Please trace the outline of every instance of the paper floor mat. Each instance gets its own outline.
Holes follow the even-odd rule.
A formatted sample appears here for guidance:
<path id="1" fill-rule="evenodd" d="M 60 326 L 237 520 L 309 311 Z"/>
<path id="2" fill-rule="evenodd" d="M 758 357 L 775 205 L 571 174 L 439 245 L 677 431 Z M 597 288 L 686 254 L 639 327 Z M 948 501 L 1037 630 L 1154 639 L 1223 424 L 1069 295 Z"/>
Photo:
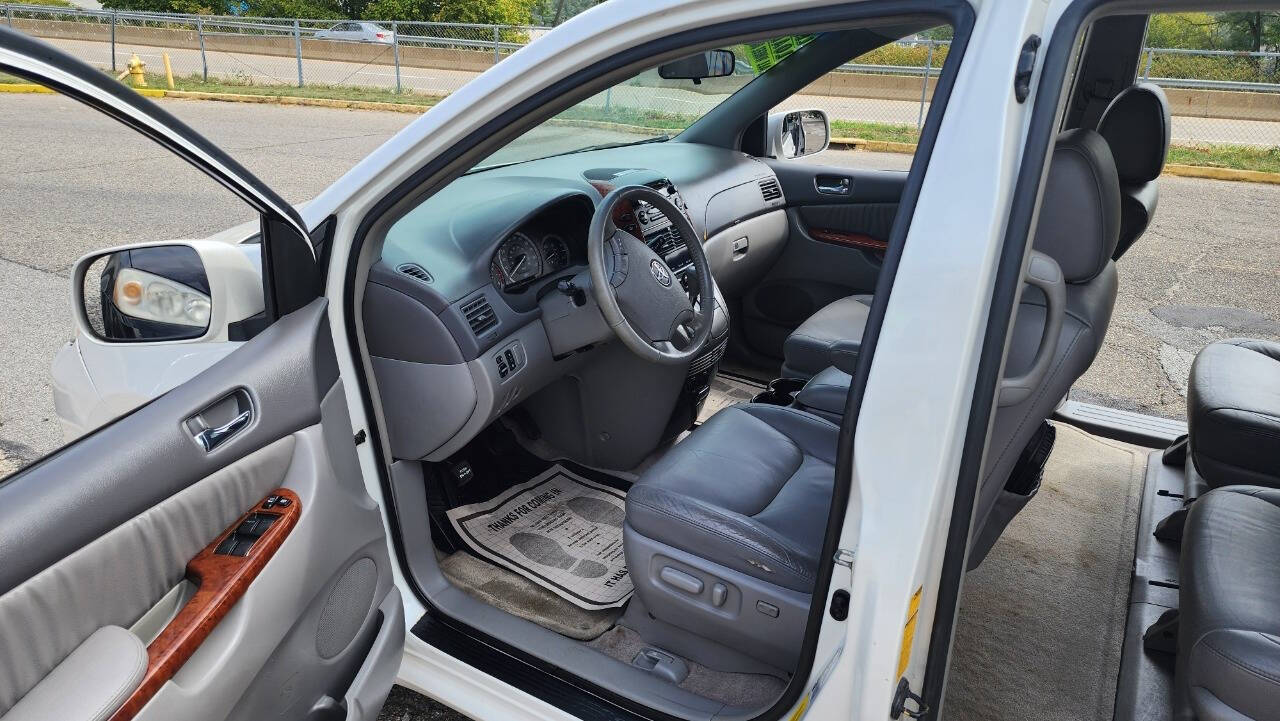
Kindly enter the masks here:
<path id="1" fill-rule="evenodd" d="M 625 564 L 622 535 L 625 493 L 578 476 L 557 464 L 532 480 L 510 489 L 493 500 L 456 508 L 446 513 L 453 527 L 473 552 L 532 580 L 583 609 L 598 609 L 622 606 L 630 596 L 633 588 Z"/>

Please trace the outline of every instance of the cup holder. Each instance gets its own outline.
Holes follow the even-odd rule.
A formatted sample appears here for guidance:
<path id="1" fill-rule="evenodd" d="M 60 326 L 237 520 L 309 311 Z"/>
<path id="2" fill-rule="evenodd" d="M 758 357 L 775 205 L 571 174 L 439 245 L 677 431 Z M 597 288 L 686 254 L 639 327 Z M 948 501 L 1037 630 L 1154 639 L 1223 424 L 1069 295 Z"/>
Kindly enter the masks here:
<path id="1" fill-rule="evenodd" d="M 807 383 L 806 379 L 790 378 L 780 378 L 772 381 L 768 384 L 766 390 L 758 394 L 752 399 L 752 403 L 761 403 L 784 406 L 792 405 L 795 396 Z"/>

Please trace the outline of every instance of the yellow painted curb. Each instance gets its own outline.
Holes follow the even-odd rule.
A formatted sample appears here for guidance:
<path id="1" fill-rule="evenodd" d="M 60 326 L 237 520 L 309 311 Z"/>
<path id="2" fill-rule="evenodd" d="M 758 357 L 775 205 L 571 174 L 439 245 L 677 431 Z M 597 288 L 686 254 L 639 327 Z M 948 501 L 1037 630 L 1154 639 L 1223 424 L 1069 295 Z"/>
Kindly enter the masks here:
<path id="1" fill-rule="evenodd" d="M 884 152 L 914 154 L 917 144 L 909 143 L 889 141 L 879 141 L 845 137 L 833 137 L 830 141 L 830 145 L 877 152 Z"/>
<path id="2" fill-rule="evenodd" d="M 55 91 L 40 85 L 35 84 L 15 83 L 0 84 L 0 93 L 54 93 Z"/>
<path id="3" fill-rule="evenodd" d="M 1167 164 L 1164 170 L 1164 174 L 1177 176 L 1234 181 L 1253 182 L 1271 184 L 1280 184 L 1280 173 L 1202 166 L 1196 166 L 1176 164 Z"/>
<path id="4" fill-rule="evenodd" d="M 414 104 L 407 104 L 373 101 L 364 101 L 286 96 L 222 93 L 215 93 L 199 91 L 165 91 L 165 96 L 171 98 L 248 103 L 324 107 L 345 109 L 389 111 L 420 114 L 429 110 L 431 106 Z"/>
<path id="5" fill-rule="evenodd" d="M 0 83 L 0 93 L 55 93 L 55 91 L 41 85 L 36 84 L 16 83 Z M 140 94 L 149 97 L 164 97 L 165 91 L 161 89 L 151 88 L 134 88 Z"/>

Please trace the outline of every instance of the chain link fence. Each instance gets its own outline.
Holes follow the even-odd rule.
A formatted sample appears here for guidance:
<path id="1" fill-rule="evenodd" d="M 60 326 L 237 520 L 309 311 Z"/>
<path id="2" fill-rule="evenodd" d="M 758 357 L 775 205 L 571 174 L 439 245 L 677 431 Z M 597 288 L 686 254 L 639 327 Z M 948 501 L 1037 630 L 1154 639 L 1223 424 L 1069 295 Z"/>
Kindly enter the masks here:
<path id="1" fill-rule="evenodd" d="M 430 102 L 453 92 L 480 73 L 549 31 L 547 27 L 479 25 L 448 23 L 310 20 L 78 10 L 0 3 L 4 22 L 105 70 L 121 73 L 135 53 L 145 64 L 150 83 L 163 82 L 165 55 L 180 88 L 229 92 L 248 87 L 307 88 L 309 94 L 329 93 L 341 98 Z M 1229 146 L 1280 155 L 1280 52 L 1248 53 L 1147 48 L 1142 55 L 1137 75 L 1165 87 L 1173 113 L 1173 139 L 1176 146 Z M 945 41 L 907 40 L 876 49 L 829 73 L 787 101 L 780 109 L 817 108 L 828 112 L 835 136 L 914 142 L 950 44 Z M 585 106 L 606 111 L 638 126 L 682 127 L 681 120 L 705 111 L 753 76 L 750 47 L 739 51 L 739 74 L 723 82 L 707 82 L 694 88 L 661 82 L 655 72 L 590 99 Z"/>

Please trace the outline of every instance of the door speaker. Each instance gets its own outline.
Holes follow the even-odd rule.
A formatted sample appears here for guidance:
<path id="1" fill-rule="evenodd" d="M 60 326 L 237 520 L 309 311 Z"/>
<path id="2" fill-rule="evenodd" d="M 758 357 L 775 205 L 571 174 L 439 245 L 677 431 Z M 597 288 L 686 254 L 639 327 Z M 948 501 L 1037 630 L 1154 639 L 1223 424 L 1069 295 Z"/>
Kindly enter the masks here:
<path id="1" fill-rule="evenodd" d="M 316 642 L 317 654 L 324 659 L 333 658 L 346 649 L 359 631 L 372 606 L 377 583 L 377 565 L 370 557 L 363 557 L 351 563 L 331 589 L 319 617 Z"/>

